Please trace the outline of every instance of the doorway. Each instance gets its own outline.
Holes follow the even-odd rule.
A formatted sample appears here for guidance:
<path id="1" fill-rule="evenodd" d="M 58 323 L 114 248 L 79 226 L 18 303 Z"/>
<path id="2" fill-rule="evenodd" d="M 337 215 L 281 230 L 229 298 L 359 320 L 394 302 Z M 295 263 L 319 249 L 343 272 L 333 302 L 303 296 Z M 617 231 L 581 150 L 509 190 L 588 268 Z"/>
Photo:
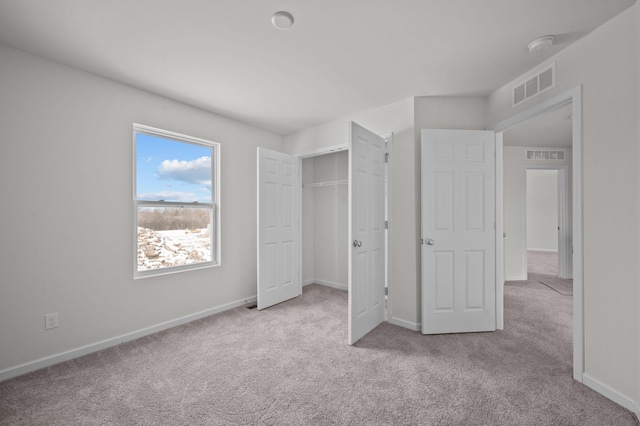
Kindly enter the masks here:
<path id="1" fill-rule="evenodd" d="M 351 242 L 348 238 L 349 217 L 348 213 L 349 177 L 349 146 L 345 144 L 332 146 L 295 155 L 301 159 L 302 200 L 300 221 L 302 231 L 301 258 L 301 287 L 314 283 L 342 290 L 348 291 L 348 252 L 351 248 Z M 380 135 L 384 140 L 386 154 L 384 168 L 384 260 L 384 284 L 385 290 L 384 305 L 385 321 L 392 316 L 391 263 L 389 259 L 389 245 L 392 229 L 388 224 L 392 222 L 390 209 L 392 193 L 391 186 L 392 151 L 393 133 Z"/>
<path id="2" fill-rule="evenodd" d="M 509 224 L 502 214 L 507 199 L 504 194 L 510 181 L 508 176 L 503 174 L 508 152 L 504 148 L 504 135 L 507 131 L 527 124 L 531 120 L 563 107 L 569 106 L 571 121 L 571 172 L 567 173 L 570 184 L 573 206 L 570 216 L 571 225 L 564 226 L 567 232 L 571 232 L 572 246 L 567 250 L 573 271 L 573 378 L 582 383 L 584 370 L 584 329 L 583 254 L 582 187 L 582 85 L 558 95 L 494 125 L 489 128 L 496 131 L 497 143 L 497 189 L 498 195 L 496 205 L 498 216 L 496 228 L 504 237 L 498 244 L 496 272 L 498 279 L 497 304 L 499 305 L 498 312 L 503 314 L 504 292 L 504 277 L 509 275 L 505 262 L 505 257 L 509 251 L 507 241 L 509 237 L 508 226 Z M 499 328 L 504 328 L 504 317 L 499 315 Z"/>
<path id="3" fill-rule="evenodd" d="M 531 273 L 557 277 L 568 280 L 572 279 L 571 249 L 572 245 L 571 218 L 572 202 L 569 181 L 570 165 L 563 166 L 549 164 L 545 165 L 526 166 L 525 187 L 525 233 L 526 261 L 525 268 L 528 277 Z M 564 150 L 564 155 L 571 157 L 571 141 L 570 138 Z"/>
<path id="4" fill-rule="evenodd" d="M 387 247 L 388 235 L 385 217 L 390 196 L 385 187 L 388 181 L 385 175 L 391 171 L 386 164 L 390 156 L 387 150 L 388 140 L 351 121 L 349 144 L 294 156 L 258 147 L 257 154 L 258 198 L 257 221 L 258 234 L 257 243 L 258 272 L 257 281 L 257 309 L 261 310 L 298 296 L 302 293 L 302 195 L 302 177 L 300 172 L 302 159 L 348 148 L 348 226 L 344 246 L 340 246 L 339 237 L 333 247 L 348 247 L 348 343 L 353 344 L 385 320 L 386 291 L 388 283 L 387 270 Z M 333 186 L 337 191 L 342 179 L 323 182 L 310 182 L 309 187 Z"/>
<path id="5" fill-rule="evenodd" d="M 348 150 L 342 150 L 301 159 L 302 190 L 302 216 L 301 220 L 302 230 L 302 285 L 318 284 L 347 291 L 348 287 L 348 248 L 347 244 L 348 220 Z"/>

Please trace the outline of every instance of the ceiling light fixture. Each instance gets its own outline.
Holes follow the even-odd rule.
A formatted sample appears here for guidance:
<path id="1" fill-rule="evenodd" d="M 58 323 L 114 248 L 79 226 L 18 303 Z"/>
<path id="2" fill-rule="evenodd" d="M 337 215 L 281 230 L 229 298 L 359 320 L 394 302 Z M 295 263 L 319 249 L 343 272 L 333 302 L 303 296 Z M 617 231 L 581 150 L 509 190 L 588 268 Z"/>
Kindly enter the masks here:
<path id="1" fill-rule="evenodd" d="M 281 30 L 285 30 L 290 29 L 294 22 L 293 16 L 289 13 L 285 11 L 279 11 L 274 13 L 271 19 L 272 23 L 274 27 Z"/>
<path id="2" fill-rule="evenodd" d="M 554 37 L 553 35 L 547 35 L 549 36 L 544 36 L 534 40 L 528 45 L 528 49 L 530 53 L 538 52 L 543 51 L 549 48 L 553 45 Z"/>

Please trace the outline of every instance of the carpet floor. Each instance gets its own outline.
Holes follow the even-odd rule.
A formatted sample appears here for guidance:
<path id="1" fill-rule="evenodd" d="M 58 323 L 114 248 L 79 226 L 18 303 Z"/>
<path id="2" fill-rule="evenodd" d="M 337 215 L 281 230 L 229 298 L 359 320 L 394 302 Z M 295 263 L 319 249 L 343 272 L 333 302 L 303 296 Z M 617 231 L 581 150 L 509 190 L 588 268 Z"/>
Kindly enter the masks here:
<path id="1" fill-rule="evenodd" d="M 536 281 L 541 283 L 553 290 L 564 296 L 573 296 L 573 279 L 564 279 L 557 276 L 540 274 L 530 272 L 528 275 L 528 281 Z"/>
<path id="2" fill-rule="evenodd" d="M 527 269 L 529 273 L 534 273 L 554 276 L 558 275 L 558 252 L 548 252 L 532 250 L 527 250 Z"/>
<path id="3" fill-rule="evenodd" d="M 638 425 L 632 413 L 572 379 L 571 298 L 562 296 L 540 283 L 526 282 L 505 285 L 505 330 L 489 333 L 426 336 L 384 322 L 354 346 L 347 346 L 347 292 L 315 285 L 307 286 L 300 297 L 262 311 L 237 308 L 0 383 L 0 424 L 5 425 L 594 425 Z"/>
<path id="4" fill-rule="evenodd" d="M 560 278 L 558 275 L 558 252 L 548 252 L 527 250 L 527 259 L 528 281 L 539 282 L 564 296 L 573 296 L 573 280 Z"/>

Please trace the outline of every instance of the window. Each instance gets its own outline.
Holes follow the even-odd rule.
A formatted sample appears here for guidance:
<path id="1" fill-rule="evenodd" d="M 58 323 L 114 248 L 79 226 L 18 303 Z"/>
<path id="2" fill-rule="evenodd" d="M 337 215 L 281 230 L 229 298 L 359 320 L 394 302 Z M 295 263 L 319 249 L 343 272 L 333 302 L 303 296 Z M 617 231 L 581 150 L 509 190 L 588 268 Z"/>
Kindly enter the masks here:
<path id="1" fill-rule="evenodd" d="M 134 278 L 220 265 L 219 165 L 219 144 L 214 142 L 140 125 L 135 123 L 133 127 L 134 145 L 134 203 L 135 245 Z"/>

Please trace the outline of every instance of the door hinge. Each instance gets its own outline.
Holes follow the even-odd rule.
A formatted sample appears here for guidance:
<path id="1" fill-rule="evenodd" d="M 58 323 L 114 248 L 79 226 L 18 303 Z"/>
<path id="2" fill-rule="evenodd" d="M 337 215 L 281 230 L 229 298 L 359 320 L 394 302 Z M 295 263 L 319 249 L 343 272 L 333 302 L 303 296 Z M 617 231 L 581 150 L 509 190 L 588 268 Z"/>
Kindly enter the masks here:
<path id="1" fill-rule="evenodd" d="M 389 229 L 389 222 L 387 221 L 385 221 L 385 229 Z"/>
<path id="2" fill-rule="evenodd" d="M 385 287 L 385 296 L 388 296 L 389 292 L 388 291 L 388 287 Z"/>
<path id="3" fill-rule="evenodd" d="M 424 245 L 424 240 L 422 237 L 421 239 L 420 242 L 421 240 L 421 245 Z"/>
<path id="4" fill-rule="evenodd" d="M 389 153 L 387 153 L 389 152 L 385 153 L 385 163 L 388 163 L 389 159 Z"/>

